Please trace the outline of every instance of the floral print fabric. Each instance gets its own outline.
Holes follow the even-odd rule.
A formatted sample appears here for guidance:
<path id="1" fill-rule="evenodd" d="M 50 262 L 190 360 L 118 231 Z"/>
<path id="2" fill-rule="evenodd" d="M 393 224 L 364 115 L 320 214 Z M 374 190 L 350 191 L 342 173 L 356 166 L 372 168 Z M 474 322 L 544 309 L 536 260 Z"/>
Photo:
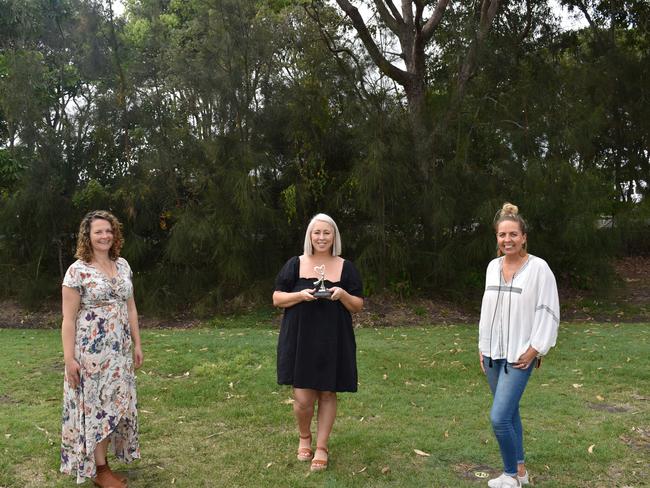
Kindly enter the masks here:
<path id="1" fill-rule="evenodd" d="M 132 274 L 130 267 L 125 259 L 119 257 L 116 263 L 118 274 L 112 279 L 90 264 L 78 260 L 70 266 L 64 278 L 63 285 L 77 290 L 80 294 L 80 306 L 76 319 L 75 358 L 81 366 L 80 385 L 74 390 L 65 380 L 62 425 L 61 472 L 68 474 L 76 473 L 78 484 L 96 475 L 94 456 L 95 445 L 110 436 L 110 444 L 116 457 L 125 462 L 140 458 L 136 401 L 135 376 L 131 350 L 131 334 L 128 320 L 127 301 L 133 295 Z"/>

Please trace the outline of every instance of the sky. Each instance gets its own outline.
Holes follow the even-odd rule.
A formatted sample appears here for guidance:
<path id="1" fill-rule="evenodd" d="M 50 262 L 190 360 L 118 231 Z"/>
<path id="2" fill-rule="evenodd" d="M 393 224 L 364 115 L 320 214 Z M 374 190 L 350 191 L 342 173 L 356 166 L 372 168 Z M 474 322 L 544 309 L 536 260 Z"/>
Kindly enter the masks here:
<path id="1" fill-rule="evenodd" d="M 561 27 L 562 25 L 563 30 L 573 30 L 585 27 L 588 24 L 581 13 L 577 13 L 570 14 L 567 8 L 560 5 L 559 0 L 549 0 L 555 12 L 562 20 Z M 124 12 L 124 6 L 121 0 L 115 0 L 113 4 L 114 11 L 118 15 L 122 15 Z"/>

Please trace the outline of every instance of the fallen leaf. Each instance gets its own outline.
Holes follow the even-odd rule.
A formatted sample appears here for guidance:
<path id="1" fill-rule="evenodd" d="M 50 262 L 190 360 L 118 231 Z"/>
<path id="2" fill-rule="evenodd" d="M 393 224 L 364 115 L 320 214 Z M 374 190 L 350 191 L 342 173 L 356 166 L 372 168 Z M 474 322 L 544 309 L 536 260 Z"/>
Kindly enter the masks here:
<path id="1" fill-rule="evenodd" d="M 356 473 L 364 473 L 362 472 L 366 471 L 367 467 L 365 466 Z"/>
<path id="2" fill-rule="evenodd" d="M 381 473 L 385 475 L 390 473 L 391 471 L 389 467 L 387 466 L 386 466 L 381 469 Z"/>
<path id="3" fill-rule="evenodd" d="M 218 432 L 207 436 L 207 437 L 204 438 L 207 439 L 217 436 L 218 435 L 224 434 L 223 433 L 225 432 Z"/>
<path id="4" fill-rule="evenodd" d="M 284 399 L 283 404 L 293 404 L 294 402 L 294 400 L 290 398 L 285 400 Z"/>
<path id="5" fill-rule="evenodd" d="M 425 452 L 418 449 L 414 449 L 414 451 L 417 455 L 427 457 L 431 456 L 430 455 L 430 454 Z"/>
<path id="6" fill-rule="evenodd" d="M 384 373 L 383 378 L 385 381 L 388 377 L 388 375 L 386 374 L 385 375 Z"/>
<path id="7" fill-rule="evenodd" d="M 600 396 L 602 395 L 598 395 L 596 396 L 597 400 L 602 401 L 604 401 L 604 397 Z"/>
<path id="8" fill-rule="evenodd" d="M 448 431 L 445 431 L 443 435 L 444 435 L 445 438 L 448 438 L 449 436 L 449 435 Z"/>
<path id="9" fill-rule="evenodd" d="M 266 467 L 267 469 L 273 465 L 273 462 L 268 462 L 270 463 L 267 463 Z"/>
<path id="10" fill-rule="evenodd" d="M 583 385 L 584 384 L 580 384 L 574 383 L 572 386 L 577 389 L 582 387 Z"/>
<path id="11" fill-rule="evenodd" d="M 594 451 L 595 444 L 593 444 L 589 446 L 588 451 L 589 454 L 593 454 L 593 449 Z"/>

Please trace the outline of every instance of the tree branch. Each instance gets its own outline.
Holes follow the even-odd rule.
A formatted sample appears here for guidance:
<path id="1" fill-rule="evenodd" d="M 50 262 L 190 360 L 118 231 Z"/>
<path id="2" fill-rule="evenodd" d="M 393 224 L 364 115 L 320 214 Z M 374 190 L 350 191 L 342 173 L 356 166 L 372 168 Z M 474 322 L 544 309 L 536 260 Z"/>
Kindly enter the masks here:
<path id="1" fill-rule="evenodd" d="M 373 0 L 379 14 L 380 18 L 384 21 L 391 31 L 398 33 L 398 31 L 402 30 L 404 24 L 403 19 L 393 3 L 392 0 Z"/>
<path id="2" fill-rule="evenodd" d="M 337 4 L 348 16 L 352 22 L 357 32 L 373 61 L 383 73 L 393 79 L 401 85 L 405 85 L 409 82 L 410 78 L 409 74 L 405 71 L 398 68 L 388 61 L 381 53 L 366 25 L 357 8 L 352 5 L 348 0 L 336 0 Z"/>
<path id="3" fill-rule="evenodd" d="M 411 4 L 412 6 L 412 0 L 402 0 L 402 16 L 404 20 L 404 23 L 409 26 L 413 25 L 413 14 Z"/>
<path id="4" fill-rule="evenodd" d="M 518 37 L 518 42 L 522 42 L 526 38 L 530 32 L 532 25 L 532 8 L 530 0 L 526 0 L 526 24 L 524 28 Z"/>
<path id="5" fill-rule="evenodd" d="M 449 3 L 449 0 L 439 0 L 437 4 L 431 17 L 427 21 L 422 29 L 422 38 L 424 43 L 428 42 L 431 38 L 435 29 L 439 24 Z"/>

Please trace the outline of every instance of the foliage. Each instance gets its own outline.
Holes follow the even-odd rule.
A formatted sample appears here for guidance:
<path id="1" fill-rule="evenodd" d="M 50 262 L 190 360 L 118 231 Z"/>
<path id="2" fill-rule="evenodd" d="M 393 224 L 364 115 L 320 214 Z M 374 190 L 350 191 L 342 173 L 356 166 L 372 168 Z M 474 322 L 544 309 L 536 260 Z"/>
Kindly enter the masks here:
<path id="1" fill-rule="evenodd" d="M 31 304 L 58 297 L 60 281 L 73 256 L 75 234 L 80 218 L 92 208 L 113 210 L 125 224 L 125 256 L 135 269 L 138 300 L 143 310 L 164 314 L 187 308 L 206 313 L 231 301 L 267 300 L 273 277 L 286 258 L 300 252 L 305 224 L 316 211 L 333 214 L 343 234 L 344 255 L 360 265 L 368 294 L 387 288 L 401 295 L 438 292 L 461 298 L 479 292 L 494 245 L 491 223 L 495 211 L 506 199 L 518 204 L 531 223 L 530 249 L 549 261 L 563 283 L 590 288 L 608 285 L 608 258 L 617 252 L 644 252 L 639 243 L 647 233 L 647 197 L 649 167 L 648 26 L 650 11 L 646 2 L 563 1 L 588 21 L 588 28 L 563 32 L 546 2 L 504 2 L 487 25 L 475 5 L 450 5 L 412 67 L 423 91 L 413 98 L 378 66 L 334 2 L 198 0 L 187 1 L 128 0 L 125 15 L 118 16 L 111 1 L 64 0 L 56 2 L 4 0 L 0 3 L 0 261 L 1 295 L 14 295 Z M 396 62 L 388 24 L 379 22 L 369 27 L 382 56 Z M 421 128 L 413 132 L 413 100 Z M 612 218 L 611 230 L 599 229 L 598 223 Z M 417 138 L 429 130 L 428 146 Z"/>

